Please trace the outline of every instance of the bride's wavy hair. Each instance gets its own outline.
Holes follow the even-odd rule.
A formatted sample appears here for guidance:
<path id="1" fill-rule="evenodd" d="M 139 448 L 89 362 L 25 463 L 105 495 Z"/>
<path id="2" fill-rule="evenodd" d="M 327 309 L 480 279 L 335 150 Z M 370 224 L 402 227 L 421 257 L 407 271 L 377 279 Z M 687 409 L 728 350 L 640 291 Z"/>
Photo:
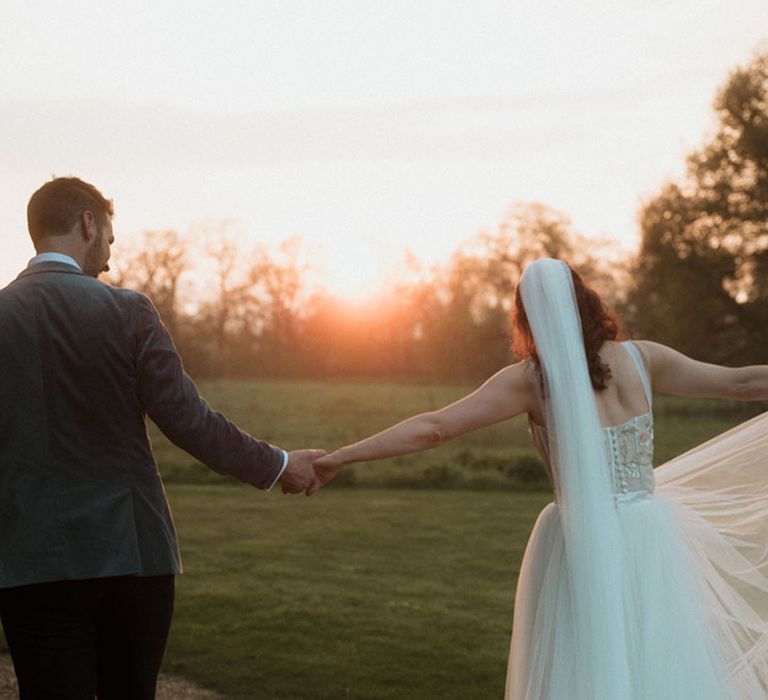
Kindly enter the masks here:
<path id="1" fill-rule="evenodd" d="M 598 391 L 604 390 L 611 375 L 610 367 L 600 359 L 599 352 L 605 341 L 625 337 L 618 317 L 602 300 L 596 291 L 589 287 L 572 267 L 568 265 L 571 272 L 581 324 L 585 350 L 591 382 L 594 389 Z M 520 360 L 531 358 L 538 369 L 540 368 L 538 355 L 522 299 L 519 283 L 516 288 L 512 316 L 512 350 Z"/>

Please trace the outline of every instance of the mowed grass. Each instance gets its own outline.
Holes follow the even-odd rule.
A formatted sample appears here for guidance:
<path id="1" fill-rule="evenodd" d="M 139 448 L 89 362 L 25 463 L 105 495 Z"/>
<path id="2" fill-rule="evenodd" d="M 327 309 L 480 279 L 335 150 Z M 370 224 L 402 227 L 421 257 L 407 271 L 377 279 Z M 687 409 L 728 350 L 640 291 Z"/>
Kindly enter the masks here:
<path id="1" fill-rule="evenodd" d="M 538 512 L 552 498 L 540 478 L 531 478 L 529 467 L 534 456 L 523 417 L 467 435 L 433 451 L 355 467 L 353 476 L 311 498 L 263 493 L 212 473 L 151 431 L 179 532 L 186 573 L 178 579 L 177 608 L 164 667 L 234 698 L 293 699 L 485 699 L 502 697 L 516 582 L 524 547 Z M 437 408 L 465 394 L 473 387 L 360 382 L 221 381 L 202 384 L 202 391 L 212 404 L 251 433 L 285 447 L 333 447 L 381 429 L 416 412 Z M 661 399 L 656 404 L 657 465 L 765 409 L 765 405 Z"/>
<path id="2" fill-rule="evenodd" d="M 168 489 L 180 534 L 187 573 L 178 578 L 177 610 L 164 668 L 236 698 L 309 699 L 499 698 L 503 696 L 515 583 L 524 546 L 537 513 L 550 498 L 543 494 L 408 490 L 331 489 L 312 498 L 261 494 L 245 488 L 174 485 Z"/>
<path id="3" fill-rule="evenodd" d="M 459 398 L 474 387 L 362 382 L 255 381 L 251 382 L 216 381 L 201 385 L 204 396 L 245 430 L 263 439 L 289 449 L 308 447 L 331 449 L 382 429 L 415 413 L 438 408 Z M 430 451 L 386 460 L 348 470 L 338 482 L 345 485 L 446 488 L 464 487 L 497 489 L 520 484 L 508 470 L 519 460 L 534 460 L 536 453 L 529 441 L 525 419 L 518 419 L 482 430 Z M 152 431 L 153 440 L 166 482 L 187 483 L 219 483 L 219 478 L 170 445 L 157 431 Z"/>
<path id="4" fill-rule="evenodd" d="M 246 431 L 288 449 L 311 447 L 330 449 L 357 440 L 417 413 L 436 409 L 460 398 L 477 387 L 469 385 L 438 385 L 407 383 L 291 381 L 221 381 L 201 383 L 201 391 L 214 407 L 226 414 Z M 347 468 L 334 484 L 341 486 L 427 488 L 431 489 L 548 490 L 536 451 L 530 442 L 526 417 L 520 417 L 470 433 L 432 450 Z M 660 464 L 768 408 L 768 403 L 744 403 L 659 397 L 654 402 L 656 425 L 656 465 Z M 175 448 L 156 430 L 151 430 L 152 437 L 161 470 L 167 483 L 221 483 L 221 478 Z"/>

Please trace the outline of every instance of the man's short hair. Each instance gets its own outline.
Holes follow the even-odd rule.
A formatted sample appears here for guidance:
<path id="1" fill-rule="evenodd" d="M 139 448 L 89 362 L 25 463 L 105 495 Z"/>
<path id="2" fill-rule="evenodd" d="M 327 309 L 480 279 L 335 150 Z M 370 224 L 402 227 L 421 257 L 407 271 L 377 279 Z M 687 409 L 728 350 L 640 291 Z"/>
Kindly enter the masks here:
<path id="1" fill-rule="evenodd" d="M 114 216 L 113 200 L 106 199 L 96 187 L 75 177 L 58 177 L 44 184 L 31 196 L 27 208 L 27 218 L 29 234 L 35 244 L 45 237 L 67 234 L 85 211 L 92 211 L 100 227 L 106 224 L 109 218 Z"/>

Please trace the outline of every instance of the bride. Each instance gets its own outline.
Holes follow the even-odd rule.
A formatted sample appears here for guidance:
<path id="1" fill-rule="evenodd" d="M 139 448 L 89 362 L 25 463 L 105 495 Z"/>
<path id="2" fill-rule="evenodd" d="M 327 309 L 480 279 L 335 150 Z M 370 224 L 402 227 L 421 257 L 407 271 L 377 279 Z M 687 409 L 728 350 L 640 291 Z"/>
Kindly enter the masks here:
<path id="1" fill-rule="evenodd" d="M 647 341 L 617 342 L 618 327 L 598 296 L 562 261 L 544 258 L 527 266 L 516 291 L 514 327 L 516 348 L 525 359 L 498 372 L 473 393 L 441 410 L 417 415 L 375 435 L 339 449 L 314 462 L 320 485 L 329 482 L 343 465 L 428 449 L 466 432 L 525 413 L 554 490 L 554 500 L 540 514 L 527 545 L 517 586 L 506 700 L 752 700 L 768 697 L 768 414 L 761 415 L 653 470 L 652 391 L 683 396 L 747 400 L 768 399 L 768 366 L 729 368 L 698 362 L 660 344 Z"/>

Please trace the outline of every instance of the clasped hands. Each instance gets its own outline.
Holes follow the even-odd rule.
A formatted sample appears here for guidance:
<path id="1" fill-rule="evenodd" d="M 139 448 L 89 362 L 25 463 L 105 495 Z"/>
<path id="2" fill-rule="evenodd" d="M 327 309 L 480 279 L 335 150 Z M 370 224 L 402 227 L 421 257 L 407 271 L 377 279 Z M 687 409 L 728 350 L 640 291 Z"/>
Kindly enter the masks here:
<path id="1" fill-rule="evenodd" d="M 342 465 L 335 453 L 327 454 L 324 450 L 316 449 L 305 449 L 288 452 L 288 463 L 279 480 L 283 494 L 305 493 L 307 495 L 312 495 L 332 480 Z"/>

